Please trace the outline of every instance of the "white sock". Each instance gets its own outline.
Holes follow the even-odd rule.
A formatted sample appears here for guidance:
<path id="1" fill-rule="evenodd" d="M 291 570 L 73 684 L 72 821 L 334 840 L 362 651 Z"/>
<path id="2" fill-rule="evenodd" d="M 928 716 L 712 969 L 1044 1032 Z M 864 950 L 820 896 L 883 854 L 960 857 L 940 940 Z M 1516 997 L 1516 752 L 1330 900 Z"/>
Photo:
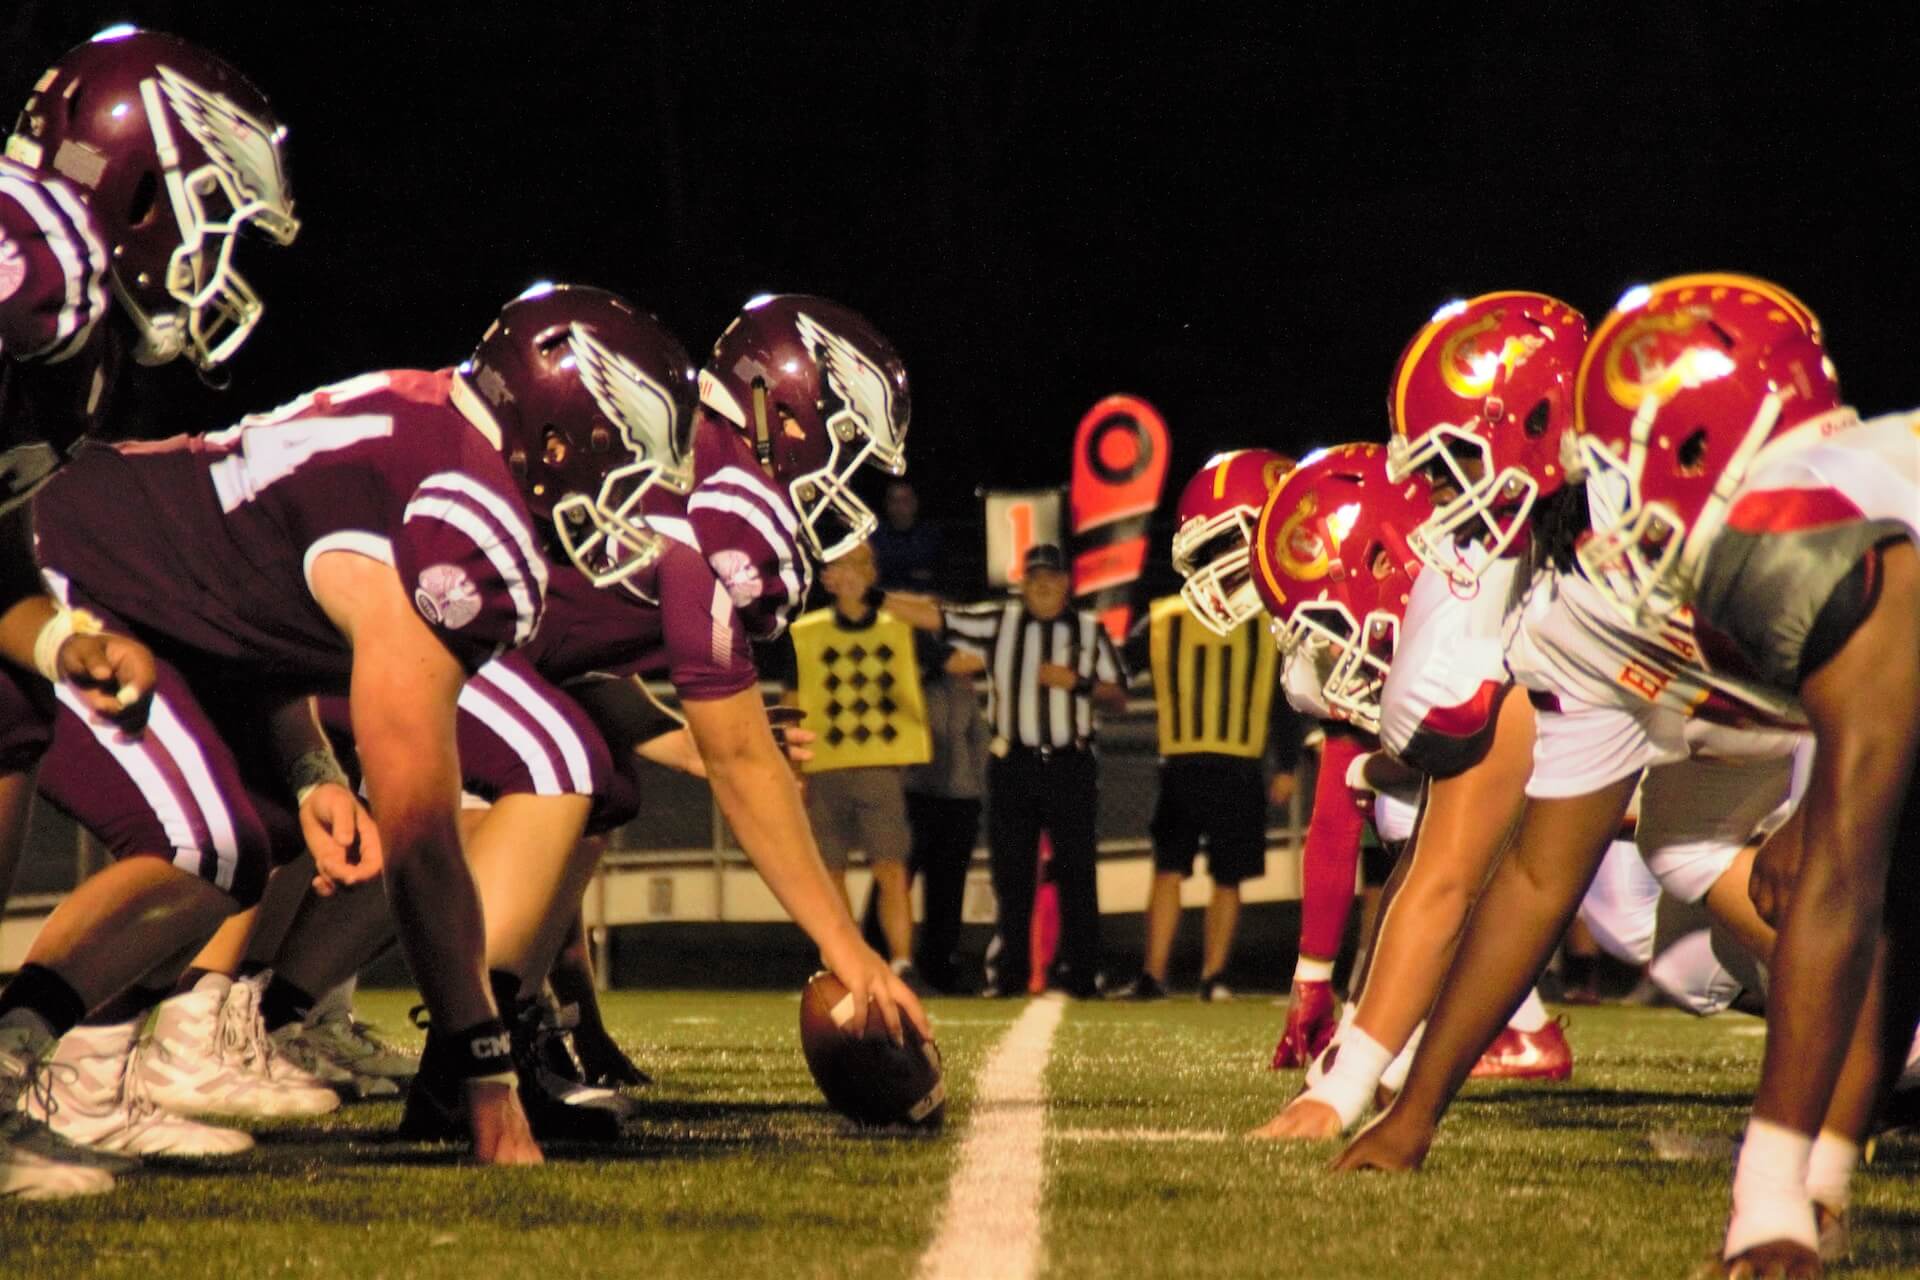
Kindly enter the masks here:
<path id="1" fill-rule="evenodd" d="M 1536 988 L 1530 991 L 1525 999 L 1509 1020 L 1508 1026 L 1522 1033 L 1534 1033 L 1545 1027 L 1550 1019 Z"/>
<path id="2" fill-rule="evenodd" d="M 1754 1116 L 1747 1127 L 1733 1181 L 1733 1208 L 1722 1257 L 1732 1259 L 1751 1248 L 1770 1241 L 1789 1240 L 1817 1250 L 1817 1227 L 1807 1184 L 1813 1138 Z"/>
<path id="3" fill-rule="evenodd" d="M 1393 1056 L 1392 1050 L 1381 1045 L 1363 1030 L 1354 1025 L 1345 1033 L 1331 1067 L 1320 1081 L 1312 1086 L 1305 1095 L 1330 1107 L 1339 1115 L 1343 1128 L 1354 1126 L 1372 1101 L 1374 1089 Z"/>
<path id="4" fill-rule="evenodd" d="M 1823 1128 L 1812 1145 L 1805 1188 L 1808 1196 L 1816 1202 L 1836 1211 L 1845 1211 L 1850 1201 L 1850 1179 L 1858 1164 L 1861 1153 L 1859 1146 L 1844 1137 Z"/>
<path id="5" fill-rule="evenodd" d="M 1423 1037 L 1426 1024 L 1424 1019 L 1416 1028 L 1399 1054 L 1395 1057 L 1382 1074 L 1379 1082 L 1380 1086 L 1396 1094 L 1404 1085 L 1414 1057 Z"/>
<path id="6" fill-rule="evenodd" d="M 1302 954 L 1298 958 L 1293 977 L 1294 983 L 1315 982 L 1331 982 L 1335 961 L 1314 959 Z"/>

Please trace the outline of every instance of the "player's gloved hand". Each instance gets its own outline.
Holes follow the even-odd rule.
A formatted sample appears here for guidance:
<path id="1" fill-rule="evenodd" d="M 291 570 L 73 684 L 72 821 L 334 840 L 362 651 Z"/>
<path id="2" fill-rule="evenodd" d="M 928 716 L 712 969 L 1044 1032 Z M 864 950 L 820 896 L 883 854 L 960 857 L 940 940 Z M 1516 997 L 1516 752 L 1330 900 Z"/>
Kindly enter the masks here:
<path id="1" fill-rule="evenodd" d="M 531 1165 L 543 1163 L 544 1158 L 530 1131 L 530 1127 L 513 1084 L 474 1081 L 466 1084 L 468 1117 L 476 1162 L 487 1165 Z"/>
<path id="2" fill-rule="evenodd" d="M 137 731 L 145 726 L 156 679 L 156 666 L 152 652 L 140 641 L 107 631 L 90 634 L 74 633 L 60 645 L 55 661 L 62 680 L 77 693 L 90 710 L 110 719 L 128 731 Z"/>
<path id="3" fill-rule="evenodd" d="M 1334 1160 L 1330 1166 L 1332 1172 L 1378 1171 L 1397 1172 L 1418 1171 L 1434 1137 L 1431 1128 L 1399 1118 L 1396 1108 L 1390 1108 L 1360 1132 Z"/>
<path id="4" fill-rule="evenodd" d="M 897 1044 L 904 1044 L 903 1018 L 911 1021 L 924 1038 L 932 1038 L 931 1024 L 917 997 L 882 957 L 863 941 L 850 925 L 847 931 L 850 941 L 835 948 L 831 955 L 823 948 L 823 958 L 828 969 L 846 985 L 855 1005 L 847 1027 L 856 1035 L 867 1026 L 869 1004 L 877 1006 L 891 1038 Z"/>
<path id="5" fill-rule="evenodd" d="M 378 830 L 371 816 L 349 788 L 336 782 L 323 782 L 309 788 L 298 809 L 303 838 L 316 863 L 315 891 L 323 896 L 331 895 L 338 887 L 356 885 L 379 877 L 383 869 L 383 848 Z"/>
<path id="6" fill-rule="evenodd" d="M 1798 877 L 1804 849 L 1800 821 L 1791 821 L 1765 842 L 1755 855 L 1751 869 L 1748 891 L 1756 911 L 1766 923 L 1777 928 L 1786 913 L 1793 887 Z"/>
<path id="7" fill-rule="evenodd" d="M 1340 1137 L 1343 1131 L 1339 1114 L 1334 1108 L 1310 1096 L 1302 1095 L 1294 1099 L 1279 1113 L 1264 1124 L 1250 1131 L 1248 1137 L 1275 1140 L 1327 1141 Z"/>

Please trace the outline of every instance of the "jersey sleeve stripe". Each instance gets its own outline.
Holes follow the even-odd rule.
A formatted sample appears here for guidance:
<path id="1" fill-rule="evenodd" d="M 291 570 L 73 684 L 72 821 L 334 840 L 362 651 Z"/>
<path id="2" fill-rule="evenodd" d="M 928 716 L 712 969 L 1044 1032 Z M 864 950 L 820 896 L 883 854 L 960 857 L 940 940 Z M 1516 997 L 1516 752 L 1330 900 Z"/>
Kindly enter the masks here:
<path id="1" fill-rule="evenodd" d="M 85 249 L 88 268 L 86 275 L 86 312 L 74 337 L 62 349 L 48 356 L 48 363 L 58 363 L 78 353 L 86 343 L 94 324 L 106 312 L 105 279 L 110 258 L 93 228 L 92 217 L 75 193 L 62 182 L 49 180 L 44 186 L 71 223 Z"/>
<path id="2" fill-rule="evenodd" d="M 540 688 L 530 683 L 508 665 L 496 661 L 487 665 L 471 679 L 492 687 L 538 725 L 565 764 L 575 793 L 593 795 L 595 784 L 587 745 L 581 741 L 578 731 Z"/>
<path id="3" fill-rule="evenodd" d="M 76 240 L 69 222 L 46 197 L 45 188 L 9 173 L 0 173 L 0 193 L 11 197 L 38 225 L 47 245 L 59 263 L 64 276 L 64 299 L 56 318 L 54 339 L 33 351 L 18 353 L 25 358 L 40 358 L 73 340 L 84 340 L 98 311 L 89 305 L 89 296 L 98 297 L 99 266 L 90 269 L 85 257 L 85 246 Z"/>
<path id="4" fill-rule="evenodd" d="M 431 474 L 421 482 L 420 491 L 442 489 L 462 495 L 490 516 L 517 549 L 532 581 L 543 598 L 548 584 L 547 566 L 530 529 L 519 511 L 497 493 L 464 473 L 451 471 Z"/>
<path id="5" fill-rule="evenodd" d="M 702 487 L 717 485 L 740 490 L 749 495 L 772 512 L 793 539 L 799 536 L 798 520 L 786 499 L 766 481 L 743 468 L 730 466 L 721 468 L 712 474 Z"/>
<path id="6" fill-rule="evenodd" d="M 541 588 L 530 584 L 531 573 L 502 537 L 499 529 L 485 512 L 476 509 L 464 495 L 420 492 L 403 511 L 403 521 L 408 523 L 421 518 L 438 520 L 459 531 L 482 552 L 502 579 L 515 606 L 517 616 L 513 644 L 517 647 L 529 638 L 537 626 L 544 598 Z"/>
<path id="7" fill-rule="evenodd" d="M 797 566 L 790 539 L 778 533 L 762 507 L 729 493 L 703 490 L 695 493 L 688 503 L 688 511 L 712 510 L 736 516 L 760 535 L 777 556 L 779 577 L 790 601 L 798 603 L 806 593 L 801 580 L 804 571 L 810 579 L 810 572 L 805 570 L 803 561 Z"/>

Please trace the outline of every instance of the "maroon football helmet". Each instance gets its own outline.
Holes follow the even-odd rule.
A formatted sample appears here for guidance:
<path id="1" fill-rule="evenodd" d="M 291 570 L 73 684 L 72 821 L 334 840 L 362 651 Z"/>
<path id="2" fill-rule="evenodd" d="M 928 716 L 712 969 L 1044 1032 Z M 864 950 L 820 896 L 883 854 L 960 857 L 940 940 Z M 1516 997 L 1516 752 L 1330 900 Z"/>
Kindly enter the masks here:
<path id="1" fill-rule="evenodd" d="M 276 244 L 289 244 L 298 232 L 283 151 L 286 134 L 263 95 L 223 60 L 173 36 L 116 26 L 72 50 L 40 78 L 6 145 L 7 157 L 37 172 L 57 174 L 80 190 L 108 242 L 112 285 L 141 338 L 134 355 L 142 364 L 161 364 L 183 354 L 203 371 L 231 358 L 259 321 L 263 304 L 232 263 L 239 231 L 251 227 Z"/>
<path id="2" fill-rule="evenodd" d="M 1420 476 L 1390 479 L 1386 446 L 1368 443 L 1337 446 L 1308 456 L 1269 494 L 1253 533 L 1254 585 L 1273 620 L 1273 635 L 1290 661 L 1299 653 L 1325 660 L 1324 700 L 1337 714 L 1372 733 L 1379 731 L 1380 695 L 1397 646 L 1398 632 L 1421 563 L 1408 538 L 1432 513 L 1430 487 Z"/>
<path id="3" fill-rule="evenodd" d="M 721 335 L 699 380 L 701 406 L 747 437 L 767 472 L 788 491 L 810 552 L 822 562 L 831 561 L 866 539 L 878 524 L 874 513 L 850 488 L 855 472 L 869 462 L 890 475 L 903 474 L 910 405 L 906 368 L 890 343 L 864 317 L 830 300 L 806 295 L 770 295 L 752 299 Z"/>
<path id="4" fill-rule="evenodd" d="M 623 583 L 659 556 L 662 528 L 651 523 L 678 515 L 679 499 L 692 487 L 691 433 L 695 410 L 695 368 L 684 349 L 656 318 L 603 289 L 543 283 L 531 287 L 506 306 L 457 375 L 456 397 L 464 411 L 491 427 L 532 514 L 549 527 L 568 558 L 599 587 Z"/>

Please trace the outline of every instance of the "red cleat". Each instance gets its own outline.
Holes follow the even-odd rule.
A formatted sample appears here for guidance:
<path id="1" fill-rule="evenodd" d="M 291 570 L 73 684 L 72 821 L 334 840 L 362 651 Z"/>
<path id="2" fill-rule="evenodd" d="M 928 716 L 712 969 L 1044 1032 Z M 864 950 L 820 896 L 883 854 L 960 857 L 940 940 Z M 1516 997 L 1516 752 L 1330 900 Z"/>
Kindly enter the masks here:
<path id="1" fill-rule="evenodd" d="M 1569 1079 L 1573 1068 L 1573 1053 L 1564 1033 L 1565 1018 L 1557 1018 L 1538 1031 L 1529 1033 L 1507 1027 L 1501 1031 L 1473 1068 L 1470 1079 L 1540 1079 L 1562 1081 Z"/>
<path id="2" fill-rule="evenodd" d="M 1271 1069 L 1279 1070 L 1303 1068 L 1317 1057 L 1331 1040 L 1337 1028 L 1337 1004 L 1330 981 L 1296 981 L 1291 989 L 1286 1024 L 1272 1057 Z"/>

